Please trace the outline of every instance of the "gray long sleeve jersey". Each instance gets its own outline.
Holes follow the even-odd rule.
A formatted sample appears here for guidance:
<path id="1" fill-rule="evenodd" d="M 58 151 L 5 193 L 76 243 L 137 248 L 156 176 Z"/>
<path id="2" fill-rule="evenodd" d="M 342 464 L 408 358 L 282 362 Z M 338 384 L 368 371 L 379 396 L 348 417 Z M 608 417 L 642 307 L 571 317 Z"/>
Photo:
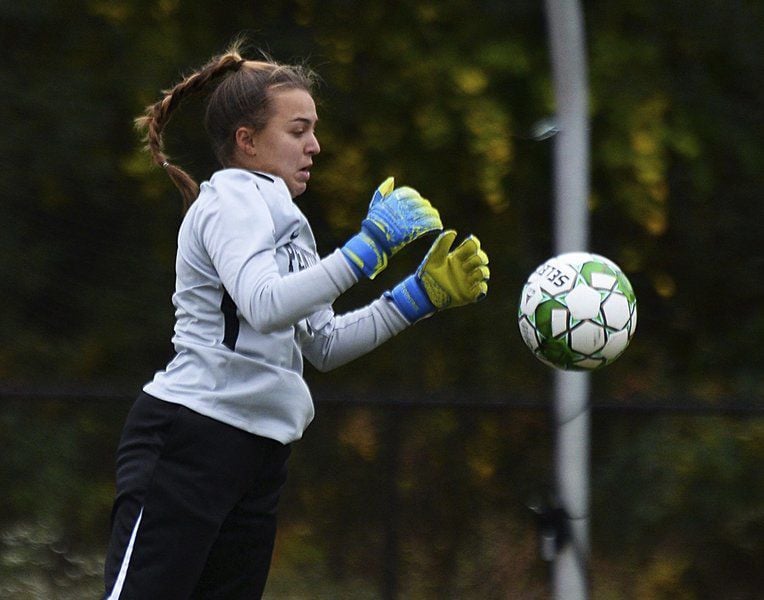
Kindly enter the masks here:
<path id="1" fill-rule="evenodd" d="M 292 199 L 282 179 L 238 169 L 224 169 L 202 184 L 199 197 L 192 205 L 180 226 L 176 264 L 174 358 L 143 389 L 157 398 L 185 405 L 190 409 L 249 432 L 285 443 L 299 439 L 314 416 L 313 401 L 303 377 L 303 355 L 319 370 L 326 371 L 367 353 L 410 325 L 391 301 L 383 296 L 359 310 L 336 316 L 331 303 L 358 280 L 339 249 L 320 260 L 310 225 Z"/>

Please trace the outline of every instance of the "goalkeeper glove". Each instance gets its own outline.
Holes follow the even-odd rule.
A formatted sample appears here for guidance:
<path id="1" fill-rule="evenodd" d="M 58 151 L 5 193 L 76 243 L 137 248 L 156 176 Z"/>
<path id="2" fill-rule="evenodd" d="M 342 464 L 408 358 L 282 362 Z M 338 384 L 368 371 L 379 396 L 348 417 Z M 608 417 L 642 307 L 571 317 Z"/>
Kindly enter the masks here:
<path id="1" fill-rule="evenodd" d="M 443 228 L 438 211 L 414 189 L 408 187 L 394 188 L 394 177 L 389 177 L 376 190 L 371 200 L 367 216 L 363 221 L 361 231 L 347 242 L 341 250 L 358 275 L 362 273 L 372 279 L 387 266 L 389 258 L 407 244 L 433 231 L 439 231 Z"/>
<path id="2" fill-rule="evenodd" d="M 451 247 L 457 235 L 455 230 L 447 230 L 439 235 L 416 272 L 398 284 L 388 294 L 405 317 L 412 323 L 432 314 L 437 310 L 461 306 L 479 301 L 486 296 L 488 287 L 487 282 L 490 276 L 487 254 L 480 248 L 480 243 L 477 237 L 470 235 L 451 252 Z"/>

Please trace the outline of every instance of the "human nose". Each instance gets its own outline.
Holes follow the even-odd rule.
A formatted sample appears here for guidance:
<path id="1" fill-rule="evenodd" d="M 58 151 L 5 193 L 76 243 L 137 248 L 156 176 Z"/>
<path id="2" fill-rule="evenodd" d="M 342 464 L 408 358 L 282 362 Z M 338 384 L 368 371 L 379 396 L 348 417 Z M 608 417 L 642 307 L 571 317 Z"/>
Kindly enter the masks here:
<path id="1" fill-rule="evenodd" d="M 311 155 L 315 155 L 320 153 L 321 149 L 316 135 L 312 133 L 305 150 L 307 154 Z"/>

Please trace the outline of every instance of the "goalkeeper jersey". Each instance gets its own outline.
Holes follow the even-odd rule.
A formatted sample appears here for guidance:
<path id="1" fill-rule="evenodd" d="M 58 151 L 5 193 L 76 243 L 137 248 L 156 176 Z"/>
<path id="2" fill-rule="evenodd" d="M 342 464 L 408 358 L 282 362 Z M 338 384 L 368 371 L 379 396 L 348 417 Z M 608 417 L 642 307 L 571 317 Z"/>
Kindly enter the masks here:
<path id="1" fill-rule="evenodd" d="M 335 315 L 331 303 L 358 280 L 340 249 L 320 259 L 311 227 L 279 177 L 237 169 L 223 169 L 201 185 L 199 196 L 185 216 L 179 231 L 176 264 L 174 356 L 165 369 L 156 373 L 143 390 L 159 399 L 184 405 L 192 410 L 254 434 L 286 443 L 299 439 L 314 415 L 312 398 L 303 377 L 303 356 L 320 371 L 330 370 L 373 349 L 410 325 L 390 300 L 382 296 L 365 307 L 343 315 Z"/>

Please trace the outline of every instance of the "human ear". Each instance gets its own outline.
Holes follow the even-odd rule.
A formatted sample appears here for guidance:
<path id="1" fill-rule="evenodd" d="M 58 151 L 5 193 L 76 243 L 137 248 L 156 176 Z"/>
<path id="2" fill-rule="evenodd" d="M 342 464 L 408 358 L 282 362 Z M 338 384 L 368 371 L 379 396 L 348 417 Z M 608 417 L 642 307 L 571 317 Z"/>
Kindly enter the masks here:
<path id="1" fill-rule="evenodd" d="M 236 147 L 247 155 L 253 157 L 256 153 L 256 148 L 254 131 L 250 128 L 245 126 L 242 126 L 236 129 L 235 135 Z"/>

